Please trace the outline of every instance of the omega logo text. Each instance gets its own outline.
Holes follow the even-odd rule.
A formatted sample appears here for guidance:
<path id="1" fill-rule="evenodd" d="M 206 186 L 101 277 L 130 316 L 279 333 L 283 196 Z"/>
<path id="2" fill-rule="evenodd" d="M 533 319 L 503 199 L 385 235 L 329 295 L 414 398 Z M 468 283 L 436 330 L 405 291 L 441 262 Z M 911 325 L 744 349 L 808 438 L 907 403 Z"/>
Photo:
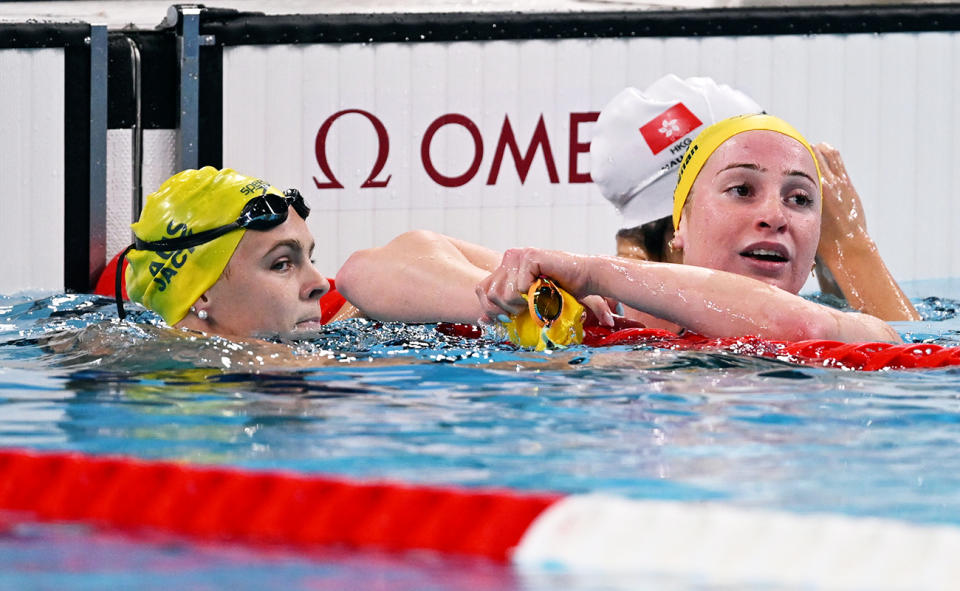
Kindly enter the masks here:
<path id="1" fill-rule="evenodd" d="M 449 188 L 460 187 L 473 180 L 480 171 L 484 153 L 484 137 L 478 125 L 465 114 L 447 113 L 436 118 L 425 129 L 421 137 L 419 155 L 421 166 L 428 177 L 438 185 Z M 544 118 L 541 113 L 531 137 L 523 151 L 511 124 L 509 116 L 505 115 L 494 145 L 494 154 L 485 180 L 485 185 L 496 185 L 508 151 L 521 183 L 524 183 L 535 162 L 542 161 L 551 184 L 559 184 L 560 178 L 552 144 Z M 389 157 L 390 139 L 387 127 L 376 115 L 361 109 L 343 109 L 328 117 L 319 128 L 314 143 L 316 161 L 324 178 L 313 177 L 317 189 L 340 189 L 345 188 L 334 173 L 327 157 L 327 139 L 333 124 L 344 115 L 355 114 L 364 117 L 375 130 L 377 138 L 377 153 L 370 172 L 359 188 L 383 188 L 389 185 L 392 173 L 382 178 Z M 466 130 L 472 140 L 473 153 L 465 170 L 441 171 L 431 158 L 430 147 L 440 129 L 450 125 L 458 126 Z M 569 114 L 567 182 L 571 184 L 591 182 L 589 173 L 578 170 L 578 155 L 589 152 L 590 142 L 581 140 L 581 126 L 597 120 L 599 112 L 574 112 Z"/>

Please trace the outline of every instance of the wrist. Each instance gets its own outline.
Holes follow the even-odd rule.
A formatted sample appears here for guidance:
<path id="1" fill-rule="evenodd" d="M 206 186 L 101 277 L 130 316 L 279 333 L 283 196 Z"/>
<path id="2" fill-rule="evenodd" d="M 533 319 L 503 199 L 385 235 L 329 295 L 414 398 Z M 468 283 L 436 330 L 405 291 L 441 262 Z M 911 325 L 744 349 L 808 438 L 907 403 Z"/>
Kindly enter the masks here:
<path id="1" fill-rule="evenodd" d="M 587 293 L 606 295 L 611 288 L 613 275 L 617 273 L 618 269 L 623 272 L 625 264 L 636 265 L 641 261 L 630 259 L 628 262 L 618 257 L 604 256 L 586 257 L 584 268 L 584 288 Z"/>
<path id="2" fill-rule="evenodd" d="M 833 236 L 823 236 L 818 244 L 817 257 L 828 265 L 843 263 L 847 259 L 860 259 L 875 256 L 877 252 L 876 244 L 866 232 L 857 231 L 849 233 L 838 233 Z"/>

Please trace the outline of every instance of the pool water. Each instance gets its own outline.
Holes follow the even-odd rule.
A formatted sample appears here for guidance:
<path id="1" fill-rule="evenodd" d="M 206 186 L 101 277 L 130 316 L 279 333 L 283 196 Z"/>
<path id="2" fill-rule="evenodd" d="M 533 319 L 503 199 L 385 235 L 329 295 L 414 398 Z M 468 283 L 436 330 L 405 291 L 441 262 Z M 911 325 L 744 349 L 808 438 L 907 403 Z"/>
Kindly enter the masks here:
<path id="1" fill-rule="evenodd" d="M 132 323 L 119 323 L 110 300 L 86 295 L 24 294 L 0 299 L 0 446 L 130 455 L 143 458 L 420 483 L 571 493 L 599 491 L 633 498 L 723 502 L 737 507 L 889 518 L 914 523 L 960 525 L 960 368 L 866 372 L 796 365 L 724 352 L 682 352 L 630 346 L 537 353 L 518 351 L 491 333 L 479 340 L 442 334 L 433 327 L 350 320 L 296 341 L 241 343 L 165 329 L 153 314 L 133 307 Z M 398 556 L 320 549 L 306 553 L 287 548 L 253 548 L 93 530 L 77 524 L 39 524 L 21 516 L 8 516 L 0 538 L 0 588 L 82 588 L 135 585 L 139 588 L 282 585 L 291 588 L 476 589 L 587 589 L 617 586 L 613 576 L 575 580 L 556 573 L 516 573 L 508 566 L 422 554 Z M 946 297 L 916 300 L 925 321 L 895 324 L 906 340 L 960 346 L 957 302 Z M 654 588 L 702 588 L 702 580 L 647 580 Z"/>

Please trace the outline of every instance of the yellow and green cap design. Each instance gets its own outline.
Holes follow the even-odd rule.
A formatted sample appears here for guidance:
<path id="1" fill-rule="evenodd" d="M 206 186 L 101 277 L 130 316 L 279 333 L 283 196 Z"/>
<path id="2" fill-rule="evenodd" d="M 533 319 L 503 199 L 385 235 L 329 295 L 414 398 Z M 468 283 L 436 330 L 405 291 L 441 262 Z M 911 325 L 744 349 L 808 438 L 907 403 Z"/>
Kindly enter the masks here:
<path id="1" fill-rule="evenodd" d="M 802 144 L 810 154 L 816 167 L 818 188 L 822 191 L 819 165 L 817 157 L 807 140 L 792 125 L 777 117 L 766 114 L 749 114 L 731 117 L 720 121 L 704 129 L 687 148 L 680 166 L 674 196 L 673 221 L 674 229 L 678 228 L 684 206 L 697 176 L 711 155 L 726 141 L 734 136 L 747 131 L 763 130 L 777 132 L 792 138 Z M 822 209 L 822 198 L 819 203 Z"/>
<path id="2" fill-rule="evenodd" d="M 168 179 L 153 193 L 148 195 L 139 220 L 130 226 L 140 240 L 154 241 L 194 234 L 236 221 L 247 202 L 266 192 L 284 195 L 279 190 L 260 179 L 243 175 L 229 169 L 217 170 L 211 166 L 196 170 L 185 170 Z M 126 255 L 129 263 L 125 276 L 127 292 L 131 299 L 160 314 L 169 325 L 173 326 L 185 317 L 191 305 L 218 280 L 245 233 L 245 229 L 238 229 L 201 245 L 172 252 L 158 252 L 133 249 Z"/>

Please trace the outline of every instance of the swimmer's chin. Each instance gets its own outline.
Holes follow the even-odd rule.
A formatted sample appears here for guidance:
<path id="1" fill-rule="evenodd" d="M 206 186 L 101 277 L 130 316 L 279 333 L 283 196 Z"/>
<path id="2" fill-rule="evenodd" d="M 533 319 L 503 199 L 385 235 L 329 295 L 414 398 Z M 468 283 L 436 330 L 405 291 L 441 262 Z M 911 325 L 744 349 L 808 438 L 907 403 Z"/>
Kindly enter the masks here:
<path id="1" fill-rule="evenodd" d="M 324 326 L 319 317 L 311 317 L 298 322 L 291 328 L 272 330 L 260 330 L 249 336 L 249 338 L 271 342 L 282 342 L 288 339 L 299 340 L 304 333 L 310 333 L 320 331 Z"/>

